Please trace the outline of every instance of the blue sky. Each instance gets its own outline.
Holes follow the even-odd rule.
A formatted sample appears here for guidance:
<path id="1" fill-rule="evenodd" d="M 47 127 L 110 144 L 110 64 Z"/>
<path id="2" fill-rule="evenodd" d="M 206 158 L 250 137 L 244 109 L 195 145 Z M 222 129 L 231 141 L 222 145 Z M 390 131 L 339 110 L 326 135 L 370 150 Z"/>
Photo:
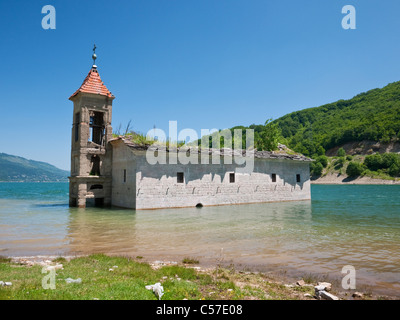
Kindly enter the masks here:
<path id="1" fill-rule="evenodd" d="M 274 0 L 171 0 L 101 1 L 49 0 L 43 1 L 1 0 L 0 5 L 0 52 L 1 64 L 0 79 L 1 101 L 0 151 L 50 163 L 69 171 L 70 159 L 70 140 L 72 121 L 72 102 L 67 99 L 81 84 L 90 69 L 93 43 L 97 45 L 97 65 L 103 81 L 116 98 L 113 103 L 113 127 L 125 126 L 130 119 L 135 130 L 145 133 L 155 125 L 168 133 L 168 121 L 178 120 L 178 129 L 191 128 L 200 133 L 201 129 L 221 129 L 239 125 L 259 124 L 270 118 L 276 119 L 290 112 L 350 98 L 359 93 L 400 80 L 400 1 L 377 0 Z M 357 30 L 342 29 L 342 6 L 352 4 L 357 10 Z M 56 10 L 56 30 L 44 30 L 41 25 L 43 5 L 53 5 Z"/>

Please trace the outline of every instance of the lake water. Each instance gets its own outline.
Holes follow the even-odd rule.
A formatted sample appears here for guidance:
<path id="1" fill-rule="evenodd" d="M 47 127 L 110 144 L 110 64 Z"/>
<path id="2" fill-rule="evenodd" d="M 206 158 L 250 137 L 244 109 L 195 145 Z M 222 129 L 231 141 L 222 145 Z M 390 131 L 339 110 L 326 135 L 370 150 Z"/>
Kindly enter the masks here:
<path id="1" fill-rule="evenodd" d="M 148 259 L 181 261 L 185 257 L 198 258 L 203 264 L 232 263 L 238 266 L 248 266 L 264 271 L 284 270 L 302 275 L 313 273 L 340 278 L 343 265 L 353 265 L 357 273 L 357 284 L 371 286 L 375 292 L 400 295 L 400 185 L 312 185 L 312 201 L 274 203 L 196 208 L 134 211 L 135 210 L 89 208 L 81 209 L 68 207 L 68 183 L 0 183 L 0 255 L 14 256 L 87 254 L 97 252 L 135 256 L 142 256 Z"/>

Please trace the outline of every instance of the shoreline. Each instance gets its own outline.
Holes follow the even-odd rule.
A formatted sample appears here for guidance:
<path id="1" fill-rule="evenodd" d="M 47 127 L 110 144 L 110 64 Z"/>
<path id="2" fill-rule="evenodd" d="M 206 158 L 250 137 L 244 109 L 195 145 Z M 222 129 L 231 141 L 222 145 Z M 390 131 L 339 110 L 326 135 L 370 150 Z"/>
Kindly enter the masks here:
<path id="1" fill-rule="evenodd" d="M 323 176 L 316 179 L 311 179 L 311 184 L 320 185 L 400 185 L 400 179 L 388 180 L 384 179 L 380 179 L 363 176 L 364 177 L 351 178 L 344 174 L 343 175 L 339 174 L 330 174 Z"/>

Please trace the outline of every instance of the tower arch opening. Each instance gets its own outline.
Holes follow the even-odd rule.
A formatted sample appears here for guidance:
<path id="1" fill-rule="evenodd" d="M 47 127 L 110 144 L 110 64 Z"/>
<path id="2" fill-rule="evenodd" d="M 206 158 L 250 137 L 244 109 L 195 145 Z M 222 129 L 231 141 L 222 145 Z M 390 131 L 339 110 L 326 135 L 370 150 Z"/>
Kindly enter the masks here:
<path id="1" fill-rule="evenodd" d="M 90 175 L 96 176 L 100 176 L 100 157 L 97 155 L 92 155 L 91 158 L 91 168 Z"/>

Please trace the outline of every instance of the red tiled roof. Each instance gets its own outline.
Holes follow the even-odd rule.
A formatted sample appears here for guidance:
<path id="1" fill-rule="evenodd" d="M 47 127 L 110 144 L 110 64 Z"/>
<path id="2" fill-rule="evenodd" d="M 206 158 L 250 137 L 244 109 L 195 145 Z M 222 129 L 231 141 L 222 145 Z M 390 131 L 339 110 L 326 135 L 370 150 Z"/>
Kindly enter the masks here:
<path id="1" fill-rule="evenodd" d="M 70 99 L 75 96 L 80 92 L 88 93 L 97 94 L 109 97 L 114 97 L 104 84 L 101 79 L 96 67 L 94 66 L 93 66 L 80 87 L 76 92 L 71 95 Z"/>

